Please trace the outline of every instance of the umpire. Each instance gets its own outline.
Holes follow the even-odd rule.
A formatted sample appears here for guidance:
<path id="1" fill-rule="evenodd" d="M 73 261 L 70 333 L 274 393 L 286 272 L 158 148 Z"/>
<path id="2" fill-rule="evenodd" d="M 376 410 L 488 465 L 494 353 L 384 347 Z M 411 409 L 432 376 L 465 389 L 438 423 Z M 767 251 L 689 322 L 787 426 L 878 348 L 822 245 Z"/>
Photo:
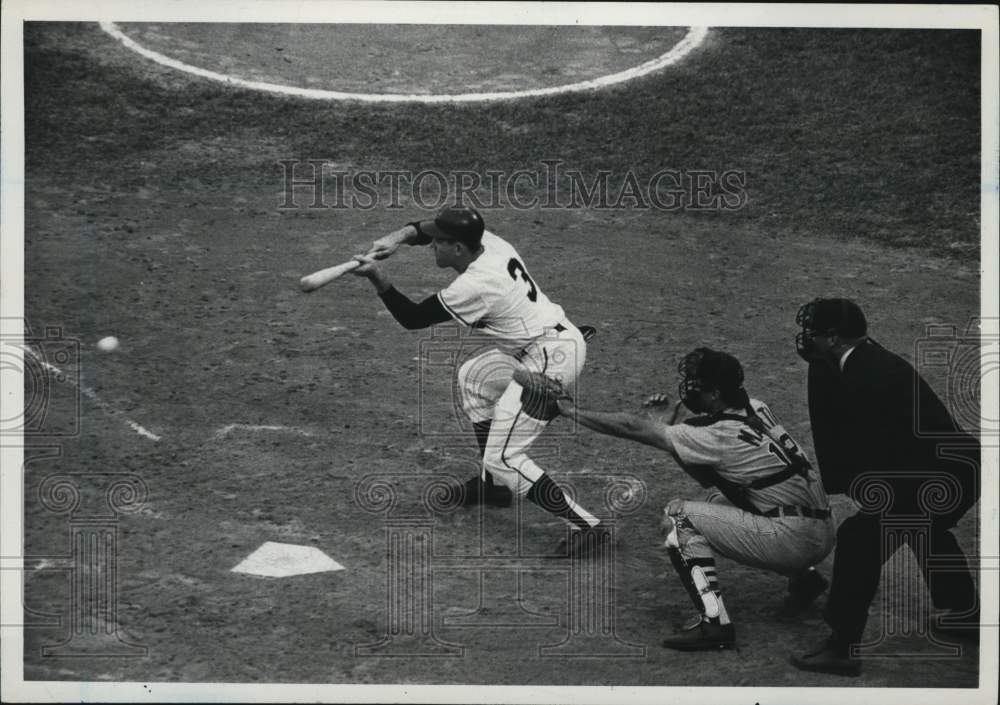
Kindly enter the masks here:
<path id="1" fill-rule="evenodd" d="M 791 657 L 792 664 L 802 670 L 857 676 L 861 665 L 850 648 L 862 642 L 869 607 L 878 589 L 882 566 L 892 555 L 886 535 L 912 519 L 912 528 L 929 525 L 929 545 L 922 548 L 912 545 L 935 607 L 948 610 L 949 633 L 978 636 L 979 610 L 976 590 L 968 563 L 951 530 L 980 497 L 980 449 L 978 441 L 958 428 L 940 399 L 910 364 L 867 337 L 867 323 L 861 308 L 849 299 L 818 299 L 801 306 L 796 320 L 801 329 L 796 338 L 797 351 L 808 363 L 808 401 L 816 458 L 826 492 L 848 494 L 863 509 L 843 522 L 838 530 L 831 588 L 824 616 L 833 634 L 811 650 Z M 937 488 L 950 487 L 947 501 L 928 502 L 928 479 L 938 478 Z M 873 492 L 877 490 L 886 499 L 879 508 L 872 507 Z"/>

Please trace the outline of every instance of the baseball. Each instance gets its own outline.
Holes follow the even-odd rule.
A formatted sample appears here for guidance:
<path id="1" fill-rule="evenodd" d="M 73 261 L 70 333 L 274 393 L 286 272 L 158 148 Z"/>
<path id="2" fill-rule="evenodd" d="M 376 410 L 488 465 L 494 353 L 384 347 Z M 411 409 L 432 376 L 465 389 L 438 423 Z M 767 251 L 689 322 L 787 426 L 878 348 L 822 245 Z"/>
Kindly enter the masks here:
<path id="1" fill-rule="evenodd" d="M 97 342 L 97 348 L 104 352 L 111 352 L 118 348 L 119 342 L 117 338 L 113 336 L 109 336 L 103 338 Z"/>

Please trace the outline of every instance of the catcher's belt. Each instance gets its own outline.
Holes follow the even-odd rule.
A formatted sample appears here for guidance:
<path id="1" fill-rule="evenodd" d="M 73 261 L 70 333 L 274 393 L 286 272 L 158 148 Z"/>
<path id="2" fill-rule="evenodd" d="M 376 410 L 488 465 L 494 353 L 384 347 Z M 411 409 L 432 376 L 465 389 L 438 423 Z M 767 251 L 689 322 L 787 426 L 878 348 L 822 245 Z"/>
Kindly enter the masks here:
<path id="1" fill-rule="evenodd" d="M 832 517 L 832 512 L 828 509 L 821 509 L 804 506 L 788 505 L 784 505 L 775 507 L 769 510 L 762 512 L 762 516 L 768 517 L 791 516 L 799 516 L 823 520 Z"/>

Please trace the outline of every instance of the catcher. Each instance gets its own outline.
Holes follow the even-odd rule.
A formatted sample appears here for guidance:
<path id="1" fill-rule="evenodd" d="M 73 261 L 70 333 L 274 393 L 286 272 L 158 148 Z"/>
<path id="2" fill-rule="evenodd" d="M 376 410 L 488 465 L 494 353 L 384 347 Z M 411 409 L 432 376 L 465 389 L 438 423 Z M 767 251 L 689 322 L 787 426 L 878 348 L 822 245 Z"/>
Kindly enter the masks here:
<path id="1" fill-rule="evenodd" d="M 648 415 L 597 412 L 578 408 L 557 382 L 533 373 L 518 373 L 522 386 L 561 413 L 598 432 L 644 443 L 667 451 L 684 470 L 710 491 L 704 502 L 673 498 L 663 511 L 667 553 L 699 614 L 662 642 L 665 647 L 687 651 L 725 649 L 735 646 L 735 631 L 722 598 L 716 573 L 715 552 L 750 566 L 771 570 L 789 576 L 793 592 L 807 590 L 814 599 L 826 586 L 826 581 L 810 568 L 830 553 L 834 543 L 835 529 L 823 487 L 811 465 L 765 403 L 749 397 L 743 387 L 744 373 L 738 360 L 732 355 L 702 347 L 686 355 L 679 364 L 679 399 L 667 421 Z M 677 424 L 682 405 L 695 414 Z M 646 405 L 663 405 L 664 396 L 652 397 Z"/>

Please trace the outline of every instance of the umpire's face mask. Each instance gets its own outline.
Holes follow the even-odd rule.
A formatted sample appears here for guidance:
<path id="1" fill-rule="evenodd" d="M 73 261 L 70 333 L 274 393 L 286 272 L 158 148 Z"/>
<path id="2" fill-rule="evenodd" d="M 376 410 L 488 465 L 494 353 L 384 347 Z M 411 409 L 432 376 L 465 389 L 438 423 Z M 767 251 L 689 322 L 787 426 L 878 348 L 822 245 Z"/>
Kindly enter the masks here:
<path id="1" fill-rule="evenodd" d="M 796 348 L 797 352 L 802 358 L 808 362 L 820 361 L 826 358 L 831 352 L 834 346 L 833 334 L 829 333 L 824 333 L 805 328 L 796 335 Z"/>
<path id="2" fill-rule="evenodd" d="M 824 337 L 821 331 L 815 327 L 817 302 L 813 301 L 802 305 L 796 315 L 796 324 L 802 328 L 795 338 L 796 350 L 799 356 L 810 363 L 822 359 L 824 352 L 823 343 L 817 343 L 817 338 Z"/>
<path id="3" fill-rule="evenodd" d="M 799 356 L 808 362 L 816 361 L 819 357 L 819 353 L 815 341 L 815 332 L 804 328 L 795 337 L 796 350 Z"/>

